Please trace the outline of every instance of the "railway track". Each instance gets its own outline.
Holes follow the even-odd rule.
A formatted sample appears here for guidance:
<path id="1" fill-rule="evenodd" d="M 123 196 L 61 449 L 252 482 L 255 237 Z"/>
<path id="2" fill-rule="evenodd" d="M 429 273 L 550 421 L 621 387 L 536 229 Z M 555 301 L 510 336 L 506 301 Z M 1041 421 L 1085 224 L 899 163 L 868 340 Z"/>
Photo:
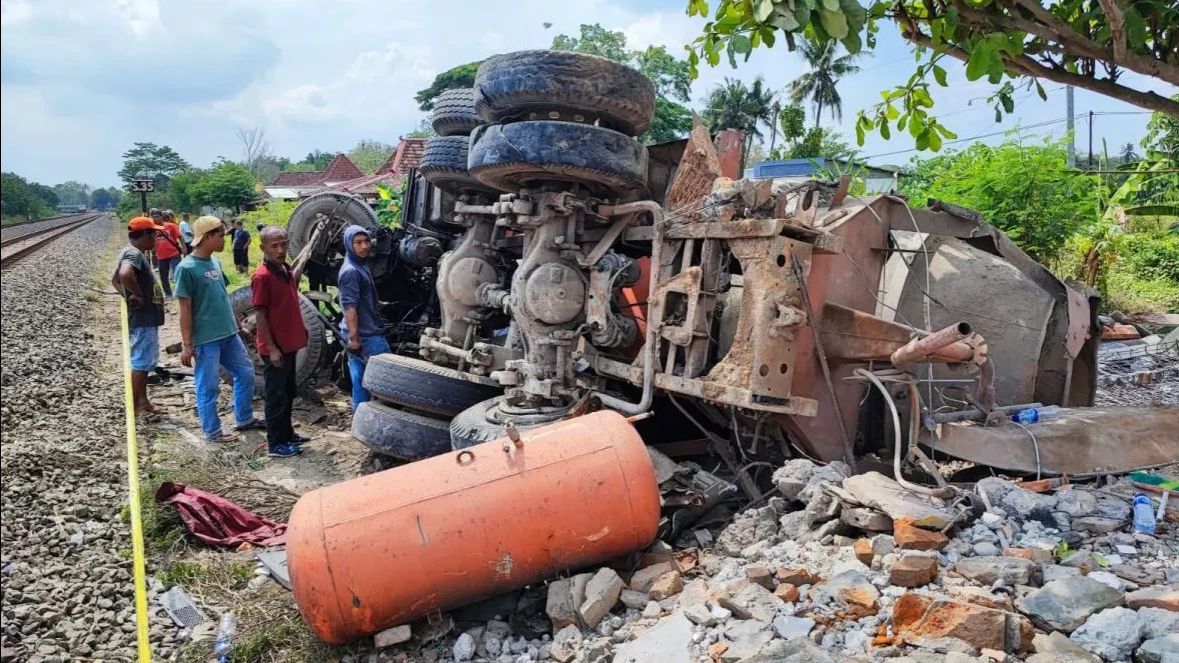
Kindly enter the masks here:
<path id="1" fill-rule="evenodd" d="M 81 214 L 62 217 L 4 228 L 4 233 L 0 237 L 0 267 L 7 267 L 17 260 L 37 251 L 56 239 L 100 218 L 107 218 L 107 213 L 91 213 Z"/>

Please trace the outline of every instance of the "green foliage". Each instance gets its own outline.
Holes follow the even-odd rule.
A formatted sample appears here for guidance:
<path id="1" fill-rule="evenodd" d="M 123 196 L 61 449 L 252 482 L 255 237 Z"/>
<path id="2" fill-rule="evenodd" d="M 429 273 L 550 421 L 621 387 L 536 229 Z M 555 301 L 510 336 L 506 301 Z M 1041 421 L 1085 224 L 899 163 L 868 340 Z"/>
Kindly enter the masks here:
<path id="1" fill-rule="evenodd" d="M 1105 276 L 1103 298 L 1104 308 L 1109 311 L 1120 311 L 1124 313 L 1159 312 L 1179 313 L 1179 282 L 1164 278 L 1144 279 L 1130 272 L 1114 269 Z"/>
<path id="2" fill-rule="evenodd" d="M 619 31 L 608 30 L 596 24 L 580 24 L 578 37 L 572 37 L 565 35 L 557 35 L 552 42 L 552 50 L 574 51 L 596 55 L 621 63 L 630 64 L 632 59 L 632 53 L 628 50 L 625 34 Z"/>
<path id="3" fill-rule="evenodd" d="M 672 56 L 664 46 L 651 46 L 641 51 L 629 51 L 625 34 L 620 31 L 610 31 L 597 24 L 582 24 L 579 29 L 579 37 L 557 35 L 550 46 L 555 50 L 568 50 L 598 55 L 629 66 L 639 71 L 651 81 L 657 97 L 651 128 L 639 138 L 647 145 L 676 140 L 683 137 L 692 129 L 692 111 L 684 105 L 690 100 L 691 71 L 687 62 Z"/>
<path id="4" fill-rule="evenodd" d="M 918 148 L 936 151 L 954 134 L 932 114 L 931 85 L 948 86 L 948 74 L 942 62 L 947 56 L 962 62 L 967 80 L 985 79 L 996 86 L 990 99 L 995 108 L 997 121 L 1014 111 L 1016 87 L 1035 88 L 1043 98 L 1046 94 L 1038 79 L 1066 83 L 1179 117 L 1179 101 L 1168 100 L 1145 91 L 1129 87 L 1128 79 L 1117 75 L 1127 70 L 1173 83 L 1179 80 L 1179 66 L 1173 56 L 1179 43 L 1179 3 L 1156 0 L 1128 0 L 1124 2 L 1095 2 L 1091 0 L 1033 0 L 1029 2 L 894 0 L 718 0 L 713 11 L 708 0 L 687 0 L 687 15 L 705 18 L 701 33 L 689 47 L 689 63 L 695 76 L 701 63 L 716 67 L 724 55 L 735 68 L 738 54 L 747 59 L 755 47 L 773 48 L 780 36 L 791 51 L 808 42 L 828 48 L 841 43 L 851 55 L 872 47 L 881 22 L 892 22 L 914 49 L 915 71 L 904 85 L 882 92 L 883 101 L 859 113 L 856 131 L 861 145 L 868 131 L 878 131 L 887 140 L 893 131 L 908 131 Z M 1117 22 L 1123 30 L 1110 28 Z"/>
<path id="5" fill-rule="evenodd" d="M 770 127 L 776 121 L 773 103 L 773 92 L 766 88 L 762 79 L 758 77 L 749 87 L 741 80 L 726 78 L 710 92 L 703 116 L 711 131 L 715 132 L 727 129 L 739 129 L 745 134 L 744 154 L 748 156 L 755 139 L 762 136 L 760 125 L 765 124 Z"/>
<path id="6" fill-rule="evenodd" d="M 793 103 L 780 109 L 778 117 L 778 123 L 782 136 L 785 141 L 796 141 L 804 136 L 806 132 L 805 123 L 805 111 L 800 103 Z"/>
<path id="7" fill-rule="evenodd" d="M 115 207 L 121 200 L 123 193 L 120 189 L 112 186 L 108 188 L 99 188 L 92 190 L 91 195 L 90 206 L 99 210 L 108 210 Z"/>
<path id="8" fill-rule="evenodd" d="M 53 205 L 46 201 L 43 196 L 44 192 L 37 189 L 37 185 L 14 173 L 6 172 L 0 176 L 0 207 L 3 217 L 22 217 L 28 220 L 33 220 L 55 215 Z"/>
<path id="9" fill-rule="evenodd" d="M 860 54 L 852 52 L 838 57 L 838 44 L 833 41 L 819 43 L 804 41 L 801 46 L 800 52 L 809 70 L 793 81 L 790 87 L 790 99 L 797 104 L 809 99 L 814 109 L 814 120 L 817 128 L 823 111 L 825 107 L 837 123 L 842 120 L 842 100 L 837 89 L 838 82 L 842 77 L 859 71 L 860 67 L 854 63 Z"/>
<path id="10" fill-rule="evenodd" d="M 437 75 L 429 87 L 417 92 L 414 98 L 419 104 L 419 109 L 423 111 L 432 110 L 434 99 L 442 92 L 449 89 L 468 88 L 473 86 L 476 72 L 482 61 L 478 61 L 457 66 Z"/>
<path id="11" fill-rule="evenodd" d="M 1173 169 L 1179 162 L 1179 117 L 1169 115 L 1155 111 L 1147 124 L 1147 134 L 1141 144 L 1146 151 L 1147 158 L 1165 160 L 1170 162 Z M 1179 101 L 1179 92 L 1171 97 L 1174 101 Z"/>
<path id="12" fill-rule="evenodd" d="M 818 127 L 811 127 L 801 138 L 773 151 L 769 157 L 774 160 L 795 159 L 825 158 L 829 159 L 850 160 L 855 154 L 855 150 L 843 140 L 840 133 Z"/>
<path id="13" fill-rule="evenodd" d="M 194 189 L 204 176 L 206 172 L 196 169 L 191 169 L 176 174 L 170 179 L 167 189 L 169 200 L 167 207 L 172 209 L 178 214 L 182 212 L 197 212 L 200 206 Z M 135 194 L 133 198 L 139 198 Z"/>
<path id="14" fill-rule="evenodd" d="M 140 199 L 140 194 L 127 192 L 120 199 L 115 208 L 116 214 L 121 218 L 130 218 L 141 214 Z M 158 190 L 148 194 L 147 199 L 148 208 L 171 209 L 176 209 L 169 194 L 166 190 Z"/>
<path id="15" fill-rule="evenodd" d="M 1169 281 L 1179 286 L 1179 234 L 1138 234 L 1128 235 L 1124 242 L 1121 253 L 1123 264 L 1135 275 L 1145 279 Z"/>
<path id="16" fill-rule="evenodd" d="M 978 210 L 986 220 L 1004 231 L 1026 251 L 1040 261 L 1052 260 L 1059 256 L 1068 238 L 1098 218 L 1098 208 L 1091 182 L 1069 172 L 1064 145 L 1050 143 L 1027 145 L 1011 140 L 996 146 L 975 144 L 960 152 L 954 152 L 915 162 L 912 174 L 902 180 L 902 191 L 921 206 L 930 197 Z"/>
<path id="17" fill-rule="evenodd" d="M 199 204 L 217 207 L 232 208 L 236 213 L 242 206 L 256 199 L 255 181 L 251 173 L 244 165 L 228 161 L 220 161 L 192 186 L 190 190 L 194 200 Z"/>
<path id="18" fill-rule="evenodd" d="M 347 154 L 348 158 L 366 175 L 371 175 L 379 168 L 393 151 L 393 146 L 374 140 L 365 139 L 358 142 Z"/>
<path id="19" fill-rule="evenodd" d="M 271 200 L 254 209 L 243 213 L 239 216 L 247 228 L 254 228 L 260 223 L 265 226 L 271 226 L 286 227 L 293 212 L 299 206 L 299 201 Z"/>
<path id="20" fill-rule="evenodd" d="M 284 171 L 303 172 L 325 170 L 334 156 L 333 152 L 326 152 L 316 149 L 308 153 L 303 160 L 293 163 L 288 162 L 283 168 Z"/>
<path id="21" fill-rule="evenodd" d="M 119 177 L 128 183 L 141 174 L 155 177 L 157 188 L 165 187 L 171 176 L 182 171 L 189 169 L 190 165 L 174 150 L 170 147 L 144 142 L 136 142 L 133 147 L 123 154 L 124 165 L 118 172 Z"/>
<path id="22" fill-rule="evenodd" d="M 408 181 L 403 183 L 402 188 L 395 190 L 383 184 L 377 184 L 378 200 L 372 205 L 382 225 L 391 229 L 398 229 L 401 225 L 401 219 L 402 203 L 405 189 L 408 185 Z"/>
<path id="23" fill-rule="evenodd" d="M 419 123 L 416 129 L 406 134 L 405 138 L 430 138 L 436 135 L 433 129 L 432 124 L 429 119 L 423 118 Z"/>
<path id="24" fill-rule="evenodd" d="M 88 205 L 91 191 L 89 185 L 79 182 L 71 180 L 54 186 L 53 189 L 57 198 L 58 204 L 65 205 Z"/>
<path id="25" fill-rule="evenodd" d="M 649 130 L 638 138 L 645 144 L 656 144 L 680 139 L 691 131 L 693 124 L 693 113 L 689 108 L 673 101 L 663 98 L 656 98 L 655 113 Z"/>

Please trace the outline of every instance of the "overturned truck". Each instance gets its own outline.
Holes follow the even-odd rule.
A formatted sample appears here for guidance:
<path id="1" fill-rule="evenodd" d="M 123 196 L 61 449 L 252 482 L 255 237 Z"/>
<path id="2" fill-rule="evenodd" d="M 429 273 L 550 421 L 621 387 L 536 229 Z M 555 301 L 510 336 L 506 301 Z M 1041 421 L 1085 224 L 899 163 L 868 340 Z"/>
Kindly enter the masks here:
<path id="1" fill-rule="evenodd" d="M 655 97 L 649 81 L 626 67 L 591 55 L 531 50 L 491 57 L 479 67 L 474 89 L 447 92 L 422 167 L 422 218 L 402 225 L 412 237 L 433 237 L 414 273 L 434 280 L 411 311 L 418 338 L 398 344 L 403 353 L 370 358 L 364 382 L 378 400 L 359 407 L 353 434 L 371 449 L 406 461 L 434 457 L 305 495 L 291 515 L 290 566 L 299 608 L 320 637 L 336 643 L 638 549 L 658 534 L 674 539 L 691 520 L 728 499 L 762 497 L 772 468 L 794 455 L 855 464 L 866 455 L 890 460 L 899 482 L 931 494 L 950 490 L 923 446 L 1013 470 L 1079 473 L 1066 442 L 1045 434 L 1032 453 L 1023 429 L 1000 425 L 1012 411 L 1043 405 L 1090 406 L 1095 392 L 1095 298 L 1061 282 L 973 212 L 942 203 L 917 208 L 897 195 L 857 197 L 848 183 L 739 181 L 739 135 L 711 136 L 699 125 L 687 140 L 646 148 L 635 139 L 651 122 Z M 1087 426 L 1134 426 L 1166 453 L 1160 424 L 1141 412 L 1090 412 Z M 636 453 L 645 443 L 679 458 L 720 460 L 714 473 L 687 462 L 668 473 L 664 453 Z M 1149 452 L 1107 451 L 1104 466 L 1148 460 Z M 954 430 L 1008 429 L 979 443 Z M 933 489 L 904 481 L 909 469 L 923 472 Z M 321 226 L 340 226 L 330 214 L 318 213 Z"/>

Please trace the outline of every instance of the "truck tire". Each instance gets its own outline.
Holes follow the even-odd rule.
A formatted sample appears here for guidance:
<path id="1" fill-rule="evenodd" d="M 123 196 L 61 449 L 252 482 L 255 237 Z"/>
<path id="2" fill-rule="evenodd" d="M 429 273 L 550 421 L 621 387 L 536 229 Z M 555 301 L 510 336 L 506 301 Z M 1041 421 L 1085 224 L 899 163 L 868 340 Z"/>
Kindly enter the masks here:
<path id="1" fill-rule="evenodd" d="M 442 91 L 435 99 L 431 117 L 432 128 L 438 137 L 466 136 L 477 126 L 482 123 L 474 107 L 474 90 L 470 88 L 459 88 Z"/>
<path id="2" fill-rule="evenodd" d="M 475 404 L 454 416 L 450 423 L 449 431 L 452 450 L 458 450 L 507 436 L 506 422 L 510 419 L 500 409 L 503 403 L 502 397 L 496 397 Z M 561 413 L 546 413 L 509 417 L 518 430 L 522 431 L 546 425 L 564 418 Z"/>
<path id="3" fill-rule="evenodd" d="M 643 74 L 626 66 L 598 56 L 568 51 L 532 50 L 493 56 L 478 66 L 474 85 L 474 106 L 481 119 L 488 123 L 520 120 L 559 119 L 601 125 L 634 137 L 648 130 L 654 114 L 655 96 L 652 84 Z"/>
<path id="4" fill-rule="evenodd" d="M 498 384 L 489 379 L 472 376 L 419 359 L 391 354 L 381 354 L 369 358 L 364 372 L 363 385 L 376 397 L 384 401 L 419 411 L 449 418 L 478 402 L 500 393 L 501 389 Z"/>
<path id="5" fill-rule="evenodd" d="M 303 322 L 308 332 L 308 345 L 296 353 L 296 380 L 299 385 L 306 383 L 314 374 L 318 368 L 327 344 L 324 326 L 313 302 L 301 294 L 299 300 Z M 264 394 L 263 359 L 258 353 L 254 342 L 256 329 L 255 310 L 252 301 L 252 287 L 244 286 L 230 293 L 230 301 L 239 329 L 239 333 L 255 368 L 255 394 Z M 223 380 L 231 381 L 231 376 L 222 368 L 221 373 Z"/>
<path id="6" fill-rule="evenodd" d="M 467 169 L 469 137 L 463 136 L 434 137 L 429 139 L 423 151 L 418 168 L 427 181 L 445 191 L 457 194 L 466 191 L 494 191 L 470 175 Z"/>
<path id="7" fill-rule="evenodd" d="M 331 225 L 337 232 L 350 225 L 359 225 L 373 231 L 381 225 L 374 211 L 361 197 L 341 191 L 327 191 L 311 195 L 298 205 L 292 214 L 287 225 L 288 243 L 288 253 L 292 258 L 298 255 L 313 235 L 318 214 L 322 214 L 331 218 Z M 330 256 L 314 256 L 310 258 L 320 263 L 327 263 Z"/>
<path id="8" fill-rule="evenodd" d="M 382 403 L 371 401 L 359 404 L 353 416 L 351 432 L 353 436 L 373 452 L 399 459 L 408 461 L 431 457 L 450 450 L 450 439 L 448 427 L 445 421 L 398 409 Z"/>
<path id="9" fill-rule="evenodd" d="M 648 155 L 646 147 L 624 134 L 605 128 L 568 122 L 546 121 L 529 121 L 510 124 L 482 125 L 472 134 L 468 159 L 468 172 L 482 183 L 497 190 L 512 192 L 537 182 L 572 182 L 586 186 L 596 193 L 619 193 L 641 189 L 646 185 Z"/>

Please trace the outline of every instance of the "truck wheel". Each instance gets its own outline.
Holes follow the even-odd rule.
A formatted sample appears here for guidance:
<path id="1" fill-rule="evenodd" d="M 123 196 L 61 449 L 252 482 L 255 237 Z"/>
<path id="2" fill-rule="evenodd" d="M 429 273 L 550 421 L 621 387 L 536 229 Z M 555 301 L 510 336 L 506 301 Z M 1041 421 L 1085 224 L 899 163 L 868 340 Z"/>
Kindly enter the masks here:
<path id="1" fill-rule="evenodd" d="M 431 117 L 431 121 L 434 131 L 439 137 L 466 136 L 476 127 L 482 123 L 474 107 L 474 90 L 470 88 L 444 90 L 435 98 Z"/>
<path id="2" fill-rule="evenodd" d="M 654 113 L 655 95 L 651 82 L 638 71 L 601 57 L 569 51 L 534 50 L 492 56 L 478 67 L 474 85 L 474 106 L 482 120 L 488 123 L 521 120 L 556 119 L 595 124 L 635 136 L 648 130 Z"/>
<path id="3" fill-rule="evenodd" d="M 296 353 L 296 379 L 298 384 L 302 385 L 310 379 L 318 368 L 327 345 L 324 326 L 313 302 L 305 296 L 300 295 L 299 299 L 302 318 L 308 333 L 308 345 Z M 255 368 L 255 394 L 264 394 L 263 359 L 257 351 L 255 344 L 256 322 L 255 309 L 252 303 L 252 287 L 246 286 L 238 289 L 230 294 L 230 301 L 239 329 L 239 333 Z M 221 373 L 223 380 L 231 381 L 231 376 L 222 368 Z"/>
<path id="4" fill-rule="evenodd" d="M 464 191 L 491 191 L 488 187 L 470 175 L 467 169 L 469 137 L 463 136 L 434 137 L 429 139 L 423 151 L 418 168 L 427 181 L 448 192 L 457 193 Z"/>
<path id="5" fill-rule="evenodd" d="M 643 188 L 646 183 L 648 159 L 647 149 L 635 140 L 621 133 L 605 128 L 568 122 L 546 121 L 531 121 L 511 124 L 482 125 L 472 134 L 468 160 L 470 174 L 488 186 L 503 191 L 515 191 L 536 182 L 571 182 L 584 185 L 600 193 L 619 193 Z"/>
<path id="6" fill-rule="evenodd" d="M 451 420 L 449 430 L 451 447 L 454 451 L 507 436 L 506 424 L 509 420 L 521 431 L 549 424 L 564 418 L 566 412 L 556 411 L 529 411 L 520 413 L 504 412 L 505 406 L 502 397 L 496 397 L 478 403 L 459 413 Z"/>
<path id="7" fill-rule="evenodd" d="M 351 432 L 354 437 L 374 452 L 402 460 L 416 460 L 437 455 L 450 450 L 449 430 L 445 421 L 398 409 L 382 403 L 370 401 L 359 404 L 353 416 Z"/>
<path id="8" fill-rule="evenodd" d="M 328 191 L 313 194 L 299 204 L 292 214 L 287 225 L 288 243 L 288 253 L 292 258 L 298 255 L 310 240 L 319 214 L 329 217 L 329 226 L 324 230 L 331 235 L 342 235 L 343 229 L 350 225 L 359 225 L 373 231 L 381 225 L 373 209 L 360 197 L 346 192 Z M 312 255 L 310 260 L 327 265 L 332 255 Z M 343 249 L 341 244 L 334 252 L 342 253 Z"/>
<path id="9" fill-rule="evenodd" d="M 502 389 L 492 380 L 466 374 L 419 359 L 391 354 L 381 354 L 369 358 L 364 373 L 363 384 L 374 396 L 384 401 L 416 410 L 449 418 L 478 402 L 499 393 Z"/>

